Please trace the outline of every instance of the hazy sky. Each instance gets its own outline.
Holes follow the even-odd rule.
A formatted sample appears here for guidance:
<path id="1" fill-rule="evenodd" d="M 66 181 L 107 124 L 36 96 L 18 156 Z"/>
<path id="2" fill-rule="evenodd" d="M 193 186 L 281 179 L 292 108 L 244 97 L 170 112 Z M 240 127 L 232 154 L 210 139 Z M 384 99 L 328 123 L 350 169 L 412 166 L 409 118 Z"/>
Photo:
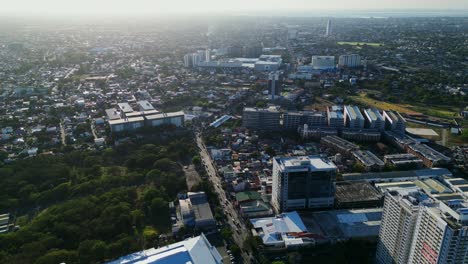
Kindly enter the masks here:
<path id="1" fill-rule="evenodd" d="M 0 13 L 35 13 L 42 14 L 87 13 L 93 14 L 100 13 L 118 13 L 123 14 L 146 13 L 189 13 L 239 11 L 271 10 L 288 12 L 289 11 L 299 11 L 325 9 L 351 10 L 382 9 L 464 9 L 468 9 L 468 0 L 327 0 L 210 0 L 0 0 Z"/>

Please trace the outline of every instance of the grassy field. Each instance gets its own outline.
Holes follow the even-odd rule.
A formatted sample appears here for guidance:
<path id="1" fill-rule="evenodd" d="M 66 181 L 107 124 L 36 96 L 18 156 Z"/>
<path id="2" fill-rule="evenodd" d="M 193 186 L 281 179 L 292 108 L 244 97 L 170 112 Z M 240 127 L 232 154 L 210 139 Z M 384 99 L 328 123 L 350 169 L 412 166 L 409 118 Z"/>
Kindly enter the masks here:
<path id="1" fill-rule="evenodd" d="M 399 104 L 381 101 L 368 97 L 366 93 L 362 93 L 358 96 L 350 96 L 350 98 L 354 101 L 367 105 L 370 107 L 374 107 L 381 110 L 394 110 L 402 113 L 411 114 L 421 114 L 421 112 L 414 111 L 411 107 L 410 105 L 404 104 Z"/>
<path id="2" fill-rule="evenodd" d="M 443 108 L 434 106 L 421 106 L 405 104 L 399 104 L 381 101 L 368 97 L 366 93 L 362 93 L 358 96 L 351 96 L 350 98 L 355 101 L 363 104 L 383 110 L 394 110 L 402 113 L 411 114 L 424 114 L 430 116 L 442 118 L 447 119 L 452 119 L 458 115 L 456 110 L 448 109 Z"/>
<path id="3" fill-rule="evenodd" d="M 363 42 L 337 42 L 338 45 L 346 45 L 359 46 L 368 45 L 366 46 L 379 47 L 384 45 L 381 43 L 364 42 Z"/>

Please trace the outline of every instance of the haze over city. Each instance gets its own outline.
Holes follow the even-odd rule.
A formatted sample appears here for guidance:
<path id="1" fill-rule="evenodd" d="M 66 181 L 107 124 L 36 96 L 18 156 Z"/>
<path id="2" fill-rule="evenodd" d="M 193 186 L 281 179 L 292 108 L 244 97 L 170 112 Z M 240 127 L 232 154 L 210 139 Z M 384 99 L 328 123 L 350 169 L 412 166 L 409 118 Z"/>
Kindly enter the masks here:
<path id="1" fill-rule="evenodd" d="M 79 1 L 61 0 L 18 0 L 16 1 L 6 1 L 2 4 L 1 13 L 24 14 L 52 14 L 56 15 L 63 14 L 123 14 L 127 15 L 134 14 L 198 14 L 234 12 L 244 12 L 261 15 L 266 11 L 273 11 L 278 14 L 303 13 L 309 11 L 314 13 L 322 11 L 341 11 L 372 10 L 376 11 L 389 10 L 417 10 L 464 11 L 468 10 L 468 3 L 464 0 L 415 0 L 411 1 L 399 0 L 364 0 L 359 2 L 348 0 L 327 1 L 311 0 L 291 0 L 287 1 L 279 0 L 203 0 L 196 1 L 190 0 L 136 0 L 132 1 L 122 0 L 83 0 Z"/>
<path id="2" fill-rule="evenodd" d="M 468 263 L 468 0 L 332 0 L 0 0 L 0 210 L 0 263 L 13 264 L 391 264 L 423 263 L 440 264 Z"/>

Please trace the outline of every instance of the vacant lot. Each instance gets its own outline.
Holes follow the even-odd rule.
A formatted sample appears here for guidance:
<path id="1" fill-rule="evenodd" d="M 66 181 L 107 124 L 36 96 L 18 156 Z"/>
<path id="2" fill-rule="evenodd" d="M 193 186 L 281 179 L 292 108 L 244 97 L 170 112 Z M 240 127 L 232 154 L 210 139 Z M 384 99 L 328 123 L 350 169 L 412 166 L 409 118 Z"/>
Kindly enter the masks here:
<path id="1" fill-rule="evenodd" d="M 458 116 L 457 111 L 440 107 L 434 106 L 424 106 L 405 104 L 392 103 L 378 100 L 371 98 L 365 93 L 361 93 L 359 96 L 351 96 L 350 98 L 355 101 L 381 110 L 394 110 L 399 112 L 413 115 L 422 114 L 429 116 L 447 119 L 451 119 Z"/>
<path id="2" fill-rule="evenodd" d="M 381 110 L 392 110 L 397 111 L 401 113 L 411 114 L 415 115 L 416 114 L 422 114 L 419 112 L 417 112 L 411 109 L 411 106 L 406 104 L 399 104 L 382 101 L 381 101 L 368 97 L 366 93 L 362 93 L 358 95 L 360 96 L 349 96 L 352 100 Z"/>

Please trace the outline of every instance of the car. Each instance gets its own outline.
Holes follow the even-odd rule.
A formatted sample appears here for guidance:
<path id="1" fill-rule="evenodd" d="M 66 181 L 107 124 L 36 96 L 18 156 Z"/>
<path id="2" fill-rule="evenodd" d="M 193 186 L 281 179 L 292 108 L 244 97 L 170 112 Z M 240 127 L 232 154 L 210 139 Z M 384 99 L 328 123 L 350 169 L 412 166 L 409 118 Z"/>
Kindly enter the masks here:
<path id="1" fill-rule="evenodd" d="M 184 169 L 188 169 L 188 166 L 184 166 Z"/>
<path id="2" fill-rule="evenodd" d="M 227 253 L 230 254 L 233 252 L 231 250 L 227 250 Z"/>

